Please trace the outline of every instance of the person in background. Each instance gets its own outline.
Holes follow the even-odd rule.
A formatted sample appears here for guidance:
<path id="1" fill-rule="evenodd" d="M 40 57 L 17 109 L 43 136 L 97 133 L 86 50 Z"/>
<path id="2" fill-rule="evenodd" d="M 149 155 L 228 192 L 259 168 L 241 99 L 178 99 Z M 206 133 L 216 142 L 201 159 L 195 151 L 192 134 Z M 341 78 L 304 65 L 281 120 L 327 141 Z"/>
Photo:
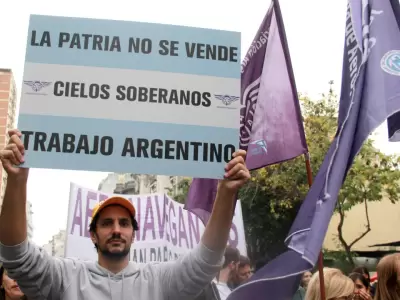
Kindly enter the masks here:
<path id="1" fill-rule="evenodd" d="M 247 281 L 251 276 L 252 274 L 250 260 L 246 256 L 240 255 L 238 267 L 236 274 L 228 284 L 229 286 L 232 290 L 236 288 L 240 285 Z"/>
<path id="2" fill-rule="evenodd" d="M 224 258 L 224 262 L 222 267 L 218 275 L 214 281 L 217 287 L 219 294 L 221 300 L 226 300 L 231 292 L 231 288 L 227 285 L 231 280 L 237 276 L 237 271 L 240 258 L 240 253 L 238 249 L 228 246 L 225 251 Z"/>
<path id="3" fill-rule="evenodd" d="M 303 273 L 301 278 L 299 287 L 293 297 L 293 300 L 302 300 L 305 298 L 305 294 L 307 289 L 307 287 L 311 278 L 312 274 L 310 271 L 307 271 Z"/>
<path id="4" fill-rule="evenodd" d="M 301 279 L 300 286 L 306 290 L 307 290 L 307 288 L 312 276 L 312 273 L 309 271 L 305 271 L 307 272 L 304 272 Z"/>
<path id="5" fill-rule="evenodd" d="M 246 256 L 240 255 L 239 263 L 238 268 L 237 274 L 238 282 L 239 285 L 243 283 L 249 279 L 252 275 L 250 260 Z"/>
<path id="6" fill-rule="evenodd" d="M 0 300 L 25 300 L 27 299 L 23 293 L 20 289 L 17 283 L 7 275 L 7 271 L 2 267 L 0 267 Z"/>
<path id="7" fill-rule="evenodd" d="M 367 279 L 367 280 L 369 284 L 371 280 L 370 275 L 368 268 L 364 266 L 359 266 L 361 267 L 357 267 L 350 273 L 358 273 L 362 275 Z"/>
<path id="8" fill-rule="evenodd" d="M 377 266 L 377 271 L 378 279 L 376 287 L 375 296 L 375 300 L 400 300 L 400 253 L 395 253 L 384 257 L 380 260 Z"/>
<path id="9" fill-rule="evenodd" d="M 325 291 L 325 295 L 327 300 L 350 300 L 354 295 L 354 284 L 352 280 L 348 277 L 343 274 L 339 269 L 331 268 L 324 268 L 323 271 L 324 275 Z M 312 277 L 308 285 L 307 290 L 305 297 L 305 300 L 321 300 L 319 273 L 320 272 L 316 272 Z"/>
<path id="10" fill-rule="evenodd" d="M 358 273 L 360 274 L 367 280 L 368 284 L 368 292 L 373 298 L 374 296 L 375 289 L 371 284 L 371 279 L 370 274 L 368 268 L 364 266 L 359 266 L 361 267 L 357 267 L 350 273 Z"/>
<path id="11" fill-rule="evenodd" d="M 372 300 L 372 297 L 369 290 L 370 290 L 370 285 L 367 278 L 363 275 L 359 273 L 353 273 L 349 274 L 349 279 L 352 279 L 355 285 L 355 299 L 364 300 Z"/>
<path id="12" fill-rule="evenodd" d="M 23 293 L 31 300 L 74 300 L 81 299 L 114 300 L 120 299 L 129 300 L 139 300 L 193 299 L 215 278 L 223 263 L 223 258 L 229 235 L 238 191 L 250 178 L 250 173 L 245 164 L 246 151 L 241 150 L 233 153 L 233 157 L 224 169 L 224 178 L 219 181 L 214 206 L 199 245 L 176 261 L 139 265 L 129 261 L 129 253 L 138 227 L 135 208 L 129 200 L 121 197 L 111 197 L 97 204 L 93 211 L 90 227 L 90 236 L 98 255 L 98 262 L 67 258 L 57 258 L 49 256 L 44 250 L 27 239 L 27 229 L 26 204 L 29 169 L 19 167 L 25 160 L 25 149 L 21 140 L 22 134 L 17 130 L 10 130 L 8 144 L 0 153 L 1 164 L 7 173 L 7 183 L 0 216 L 0 260 L 10 276 L 15 279 Z"/>

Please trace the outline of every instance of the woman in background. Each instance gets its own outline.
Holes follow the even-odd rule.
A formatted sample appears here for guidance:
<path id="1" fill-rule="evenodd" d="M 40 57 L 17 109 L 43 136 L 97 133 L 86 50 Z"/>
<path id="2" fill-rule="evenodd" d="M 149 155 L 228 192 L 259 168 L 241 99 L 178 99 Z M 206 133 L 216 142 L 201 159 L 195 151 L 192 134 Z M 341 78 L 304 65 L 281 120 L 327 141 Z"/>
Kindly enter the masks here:
<path id="1" fill-rule="evenodd" d="M 307 271 L 303 273 L 302 278 L 300 284 L 300 286 L 304 288 L 306 291 L 307 289 L 307 288 L 312 276 L 312 273 L 309 271 Z"/>
<path id="2" fill-rule="evenodd" d="M 353 281 L 355 285 L 355 299 L 366 300 L 372 300 L 372 297 L 370 293 L 370 285 L 367 279 L 363 274 L 357 273 L 351 273 L 349 276 Z"/>
<path id="3" fill-rule="evenodd" d="M 376 287 L 375 296 L 374 300 L 400 300 L 400 253 L 388 255 L 381 259 L 377 266 L 377 271 L 378 279 Z"/>
<path id="4" fill-rule="evenodd" d="M 299 287 L 294 295 L 292 300 L 304 300 L 306 291 L 312 275 L 313 274 L 309 271 L 307 271 L 303 273 L 300 283 Z"/>
<path id="5" fill-rule="evenodd" d="M 354 295 L 354 284 L 352 280 L 348 277 L 343 274 L 339 269 L 331 268 L 324 268 L 323 271 L 324 274 L 325 292 L 326 299 L 331 300 L 348 300 L 353 299 Z M 309 282 L 305 298 L 305 300 L 321 300 L 319 273 L 320 272 L 316 272 L 311 278 L 310 282 Z"/>
<path id="6" fill-rule="evenodd" d="M 362 275 L 367 279 L 368 283 L 368 289 L 371 296 L 373 298 L 375 294 L 375 287 L 372 285 L 371 280 L 370 274 L 368 268 L 364 266 L 361 266 L 356 268 L 350 273 L 358 273 Z"/>
<path id="7" fill-rule="evenodd" d="M 17 283 L 7 275 L 7 271 L 2 267 L 0 269 L 0 300 L 19 300 L 23 299 L 25 300 L 27 299 L 19 288 Z"/>

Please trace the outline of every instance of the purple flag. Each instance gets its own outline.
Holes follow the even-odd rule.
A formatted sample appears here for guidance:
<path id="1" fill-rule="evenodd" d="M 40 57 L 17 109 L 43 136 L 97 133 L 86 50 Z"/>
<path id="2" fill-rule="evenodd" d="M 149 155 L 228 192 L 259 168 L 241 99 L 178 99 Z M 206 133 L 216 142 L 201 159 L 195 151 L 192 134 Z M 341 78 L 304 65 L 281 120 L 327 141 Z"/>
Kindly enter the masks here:
<path id="1" fill-rule="evenodd" d="M 299 103 L 282 19 L 278 2 L 273 1 L 242 63 L 241 88 L 241 96 L 240 145 L 241 149 L 247 150 L 246 164 L 249 169 L 253 170 L 292 159 L 307 152 L 307 148 Z M 200 217 L 206 223 L 212 208 L 218 181 L 211 179 L 194 179 L 191 185 L 185 207 Z"/>
<path id="2" fill-rule="evenodd" d="M 388 129 L 389 141 L 393 142 L 397 142 L 400 141 L 400 112 L 396 112 L 396 113 L 389 117 L 388 120 Z M 397 0 L 390 0 L 393 8 L 398 27 L 400 28 L 400 6 L 393 2 L 399 1 Z M 398 65 L 399 71 L 400 69 L 400 65 Z"/>
<path id="3" fill-rule="evenodd" d="M 228 300 L 250 299 L 255 300 L 268 299 L 281 300 L 292 299 L 302 272 L 315 266 L 335 207 L 340 188 L 353 161 L 369 134 L 390 116 L 400 110 L 400 33 L 394 12 L 399 8 L 399 0 L 349 0 L 347 9 L 341 95 L 339 108 L 338 131 L 310 190 L 302 205 L 286 240 L 289 250 L 264 267 L 246 284 L 233 291 Z"/>

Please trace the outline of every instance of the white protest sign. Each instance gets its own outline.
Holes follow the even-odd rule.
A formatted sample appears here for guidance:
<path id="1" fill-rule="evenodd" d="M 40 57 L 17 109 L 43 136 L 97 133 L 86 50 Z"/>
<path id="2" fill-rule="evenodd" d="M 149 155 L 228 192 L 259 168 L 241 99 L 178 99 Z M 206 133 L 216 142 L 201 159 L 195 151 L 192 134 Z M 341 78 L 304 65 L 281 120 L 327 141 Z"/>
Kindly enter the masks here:
<path id="1" fill-rule="evenodd" d="M 32 15 L 30 19 L 18 127 L 22 132 L 26 151 L 24 167 L 124 172 L 134 171 L 139 174 L 178 175 L 205 178 L 223 178 L 225 165 L 239 145 L 240 101 L 240 33 L 226 31 L 147 23 Z"/>
<path id="2" fill-rule="evenodd" d="M 135 207 L 137 212 L 136 218 L 140 229 L 136 233 L 136 237 L 130 253 L 130 259 L 140 263 L 145 263 L 155 261 L 166 261 L 173 260 L 197 246 L 204 231 L 204 225 L 195 215 L 183 209 L 183 205 L 173 200 L 165 194 L 150 194 L 148 195 L 124 195 L 127 199 L 131 200 Z M 65 257 L 77 257 L 82 259 L 97 260 L 97 254 L 89 234 L 88 229 L 93 209 L 96 204 L 112 195 L 84 188 L 75 184 L 71 184 L 68 218 L 67 233 L 65 252 Z M 238 201 L 236 207 L 233 223 L 230 234 L 229 245 L 238 248 L 243 255 L 247 255 L 243 222 L 240 201 Z"/>

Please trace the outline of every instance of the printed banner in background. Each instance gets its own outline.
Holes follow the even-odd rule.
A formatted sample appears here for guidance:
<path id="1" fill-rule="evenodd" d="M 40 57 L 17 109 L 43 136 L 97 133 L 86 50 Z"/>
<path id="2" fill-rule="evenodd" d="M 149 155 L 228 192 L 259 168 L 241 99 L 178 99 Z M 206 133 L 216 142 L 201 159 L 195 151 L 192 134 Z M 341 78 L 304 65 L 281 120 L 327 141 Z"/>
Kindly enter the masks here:
<path id="1" fill-rule="evenodd" d="M 183 209 L 183 205 L 171 199 L 167 194 L 159 194 L 137 195 L 123 195 L 135 205 L 137 213 L 136 217 L 140 228 L 136 233 L 136 237 L 131 249 L 130 260 L 142 263 L 167 261 L 176 259 L 181 255 L 194 248 L 199 242 L 204 230 L 204 226 L 199 218 L 193 214 Z M 92 210 L 96 203 L 113 195 L 89 189 L 71 183 L 68 215 L 67 234 L 65 252 L 65 257 L 75 257 L 86 260 L 97 260 L 97 254 L 88 231 L 89 224 L 91 220 Z M 229 245 L 238 248 L 243 255 L 247 255 L 243 221 L 240 201 L 238 201 L 230 234 Z"/>
<path id="2" fill-rule="evenodd" d="M 212 178 L 223 178 L 224 167 L 239 144 L 240 76 L 240 33 L 226 31 L 158 24 L 92 19 L 32 15 L 30 19 L 18 127 L 22 132 L 26 151 L 24 167 L 119 172 L 129 172 L 133 170 L 137 173 Z"/>

